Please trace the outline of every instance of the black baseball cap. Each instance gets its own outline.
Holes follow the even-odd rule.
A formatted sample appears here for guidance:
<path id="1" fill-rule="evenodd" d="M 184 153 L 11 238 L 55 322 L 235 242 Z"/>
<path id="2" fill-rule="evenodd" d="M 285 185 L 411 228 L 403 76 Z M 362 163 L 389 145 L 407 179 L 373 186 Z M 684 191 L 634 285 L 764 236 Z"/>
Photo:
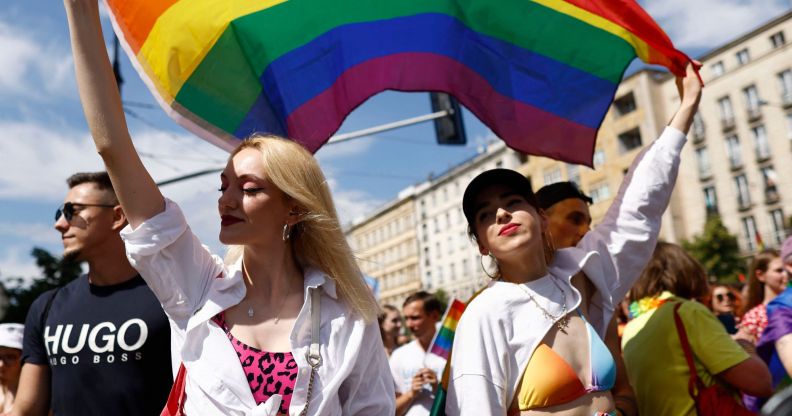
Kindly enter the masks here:
<path id="1" fill-rule="evenodd" d="M 465 190 L 462 203 L 463 207 L 463 212 L 470 227 L 474 225 L 474 218 L 476 207 L 474 206 L 477 197 L 482 191 L 491 186 L 496 185 L 505 185 L 511 188 L 526 199 L 528 203 L 535 207 L 538 207 L 536 197 L 533 191 L 529 180 L 521 174 L 513 170 L 500 168 L 485 171 L 478 175 L 470 182 Z"/>
<path id="2" fill-rule="evenodd" d="M 566 182 L 559 182 L 544 186 L 536 192 L 536 196 L 539 207 L 545 210 L 563 200 L 574 198 L 580 199 L 589 204 L 593 203 L 593 199 L 583 193 L 574 182 L 568 181 Z"/>

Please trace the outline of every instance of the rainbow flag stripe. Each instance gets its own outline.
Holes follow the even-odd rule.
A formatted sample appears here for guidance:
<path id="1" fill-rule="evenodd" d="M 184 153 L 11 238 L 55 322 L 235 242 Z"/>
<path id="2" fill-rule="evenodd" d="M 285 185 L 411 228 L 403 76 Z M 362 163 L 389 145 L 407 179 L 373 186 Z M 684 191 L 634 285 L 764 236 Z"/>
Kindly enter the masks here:
<path id="1" fill-rule="evenodd" d="M 680 76 L 689 58 L 675 49 L 668 38 L 634 0 L 339 0 L 330 3 L 320 0 L 107 0 L 114 26 L 136 68 L 166 111 L 179 123 L 213 143 L 229 149 L 255 131 L 290 136 L 315 152 L 338 128 L 348 114 L 371 96 L 384 90 L 449 92 L 455 96 L 510 146 L 521 151 L 589 165 L 597 131 L 627 66 L 637 56 L 647 63 L 662 65 Z"/>
<path id="2" fill-rule="evenodd" d="M 429 352 L 448 360 L 452 348 L 455 331 L 459 321 L 465 309 L 466 304 L 456 299 L 452 299 L 445 313 L 440 330 L 436 334 L 429 350 Z"/>

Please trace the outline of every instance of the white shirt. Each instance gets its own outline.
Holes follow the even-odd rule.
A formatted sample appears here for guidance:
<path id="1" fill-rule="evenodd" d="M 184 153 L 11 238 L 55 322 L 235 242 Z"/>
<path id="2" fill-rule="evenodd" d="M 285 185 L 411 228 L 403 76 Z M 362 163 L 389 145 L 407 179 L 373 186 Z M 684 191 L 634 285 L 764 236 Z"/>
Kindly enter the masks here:
<path id="1" fill-rule="evenodd" d="M 423 368 L 428 368 L 435 372 L 439 381 L 441 377 L 447 360 L 434 354 L 428 354 L 421 346 L 417 339 L 413 341 L 394 350 L 390 358 L 390 367 L 397 393 L 403 393 L 410 390 L 412 385 L 412 379 L 419 370 Z M 420 392 L 413 401 L 405 416 L 424 416 L 429 415 L 434 401 L 435 396 L 430 388 Z"/>
<path id="2" fill-rule="evenodd" d="M 167 200 L 165 211 L 149 219 L 133 231 L 129 225 L 121 232 L 130 262 L 140 273 L 161 303 L 171 325 L 171 347 L 174 375 L 182 361 L 186 369 L 186 392 L 185 413 L 191 416 L 204 415 L 276 415 L 280 399 L 277 394 L 257 407 L 237 355 L 223 330 L 209 320 L 216 314 L 240 302 L 246 291 L 240 268 L 241 260 L 228 268 L 220 258 L 212 255 L 190 230 L 180 209 L 174 202 Z M 305 273 L 305 301 L 290 335 L 291 351 L 298 366 L 298 373 L 289 411 L 290 415 L 298 415 L 305 405 L 310 369 L 305 357 L 311 340 L 309 287 L 322 287 L 320 336 L 322 363 L 315 378 L 309 415 L 392 415 L 395 411 L 395 395 L 386 357 L 376 321 L 367 325 L 361 318 L 351 316 L 349 309 L 338 299 L 334 282 L 320 271 L 307 269 Z"/>
<path id="3" fill-rule="evenodd" d="M 582 270 L 595 287 L 588 312 L 589 321 L 603 339 L 616 304 L 624 297 L 640 274 L 655 248 L 662 215 L 668 204 L 677 175 L 680 152 L 686 141 L 685 134 L 668 126 L 659 139 L 638 155 L 602 223 L 586 234 L 576 247 L 559 250 L 548 270 L 549 274 L 540 279 L 520 285 L 496 280 L 468 305 L 457 326 L 452 351 L 449 389 L 446 409 L 447 415 L 505 415 L 513 399 L 522 373 L 535 349 L 554 324 L 529 299 L 524 290 L 530 291 L 536 300 L 553 316 L 562 316 L 560 285 L 565 290 L 567 311 L 573 311 L 581 303 L 581 295 L 571 284 L 571 278 Z"/>

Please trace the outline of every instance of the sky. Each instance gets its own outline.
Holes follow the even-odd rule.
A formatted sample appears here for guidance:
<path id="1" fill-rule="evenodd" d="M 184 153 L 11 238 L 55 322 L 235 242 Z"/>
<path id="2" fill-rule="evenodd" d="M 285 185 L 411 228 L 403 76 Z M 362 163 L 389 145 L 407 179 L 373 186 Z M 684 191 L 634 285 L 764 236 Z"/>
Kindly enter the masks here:
<path id="1" fill-rule="evenodd" d="M 58 232 L 53 229 L 55 209 L 60 205 L 67 190 L 65 179 L 74 172 L 102 170 L 103 165 L 90 140 L 77 93 L 65 16 L 61 2 L 40 0 L 4 0 L 0 12 L 0 283 L 11 277 L 31 278 L 41 275 L 29 254 L 34 247 L 41 247 L 59 255 L 62 249 Z M 395 197 L 399 191 L 472 156 L 484 142 L 495 139 L 494 135 L 471 114 L 464 112 L 469 144 L 462 146 L 437 146 L 432 125 L 428 123 L 323 147 L 316 155 L 329 181 L 342 222 L 347 223 L 368 213 Z M 170 120 L 159 107 L 126 58 L 122 56 L 123 93 L 129 127 L 136 146 L 152 176 L 159 181 L 206 169 L 223 167 L 228 154 L 193 135 Z M 645 0 L 640 2 L 666 31 L 678 48 L 695 57 L 731 40 L 790 9 L 792 0 Z M 219 220 L 216 210 L 219 182 L 218 175 L 210 175 L 162 187 L 163 194 L 181 204 L 192 228 L 204 243 L 221 255 L 224 249 L 217 239 Z M 348 132 L 430 113 L 428 94 L 386 92 L 372 98 L 350 115 L 339 132 Z M 104 16 L 105 37 L 109 46 L 111 39 L 109 20 Z"/>

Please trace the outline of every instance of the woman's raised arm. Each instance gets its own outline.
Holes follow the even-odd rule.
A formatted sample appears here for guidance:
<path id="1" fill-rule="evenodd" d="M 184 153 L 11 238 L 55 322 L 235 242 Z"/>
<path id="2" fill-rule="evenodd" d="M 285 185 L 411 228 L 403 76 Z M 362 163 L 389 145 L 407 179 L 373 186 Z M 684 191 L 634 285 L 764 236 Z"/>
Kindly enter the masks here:
<path id="1" fill-rule="evenodd" d="M 144 221 L 163 211 L 165 206 L 163 196 L 142 163 L 131 140 L 126 123 L 120 96 L 104 43 L 99 16 L 98 0 L 64 0 L 71 38 L 77 83 L 83 108 L 89 128 L 98 152 L 102 158 L 113 183 L 117 195 L 131 226 L 135 228 Z"/>

